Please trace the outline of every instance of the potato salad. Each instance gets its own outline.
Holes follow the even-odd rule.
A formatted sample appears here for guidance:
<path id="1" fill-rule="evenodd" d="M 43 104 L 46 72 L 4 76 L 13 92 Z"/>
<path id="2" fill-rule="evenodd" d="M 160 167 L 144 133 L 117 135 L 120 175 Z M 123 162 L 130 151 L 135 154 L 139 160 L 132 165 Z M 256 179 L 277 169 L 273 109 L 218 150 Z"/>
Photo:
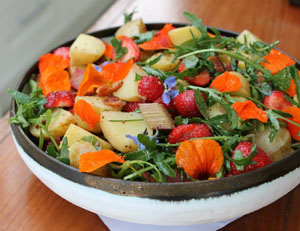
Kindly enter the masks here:
<path id="1" fill-rule="evenodd" d="M 168 22 L 156 31 L 148 30 L 141 18 L 133 19 L 133 14 L 126 14 L 124 25 L 117 29 L 112 37 L 104 40 L 89 34 L 79 34 L 70 47 L 64 46 L 41 56 L 38 62 L 38 67 L 23 91 L 8 90 L 18 106 L 16 116 L 10 118 L 8 122 L 19 124 L 31 140 L 48 155 L 85 173 L 127 180 L 153 182 L 180 182 L 218 179 L 252 171 L 271 164 L 293 154 L 300 146 L 300 76 L 299 66 L 294 59 L 275 48 L 279 41 L 267 44 L 249 31 L 245 30 L 236 37 L 226 37 L 216 29 L 203 26 L 202 20 L 185 11 L 184 15 L 190 24 L 178 28 Z"/>

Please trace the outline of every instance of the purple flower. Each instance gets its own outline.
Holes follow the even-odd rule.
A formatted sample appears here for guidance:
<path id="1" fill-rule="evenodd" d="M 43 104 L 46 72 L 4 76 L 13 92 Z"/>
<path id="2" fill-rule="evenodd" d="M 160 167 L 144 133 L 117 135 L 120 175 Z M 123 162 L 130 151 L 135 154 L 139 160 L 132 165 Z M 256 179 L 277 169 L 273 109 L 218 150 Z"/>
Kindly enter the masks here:
<path id="1" fill-rule="evenodd" d="M 146 148 L 146 146 L 139 142 L 138 138 L 136 137 L 138 136 L 132 136 L 128 134 L 126 134 L 126 137 L 133 140 L 136 145 L 137 145 L 140 150 L 142 150 Z M 160 142 L 155 138 L 155 135 L 153 136 L 148 137 L 151 139 L 149 140 L 155 139 L 156 143 Z"/>
<path id="2" fill-rule="evenodd" d="M 176 86 L 176 77 L 174 76 L 170 76 L 172 77 L 168 77 L 164 82 L 164 85 L 165 89 L 163 94 L 162 97 L 162 101 L 167 105 L 169 105 L 170 101 L 176 97 L 179 93 L 177 92 L 179 91 L 173 88 Z"/>
<path id="3" fill-rule="evenodd" d="M 97 66 L 95 66 L 95 68 L 99 73 L 105 65 L 110 64 L 108 63 L 110 62 L 106 61 L 101 64 Z"/>

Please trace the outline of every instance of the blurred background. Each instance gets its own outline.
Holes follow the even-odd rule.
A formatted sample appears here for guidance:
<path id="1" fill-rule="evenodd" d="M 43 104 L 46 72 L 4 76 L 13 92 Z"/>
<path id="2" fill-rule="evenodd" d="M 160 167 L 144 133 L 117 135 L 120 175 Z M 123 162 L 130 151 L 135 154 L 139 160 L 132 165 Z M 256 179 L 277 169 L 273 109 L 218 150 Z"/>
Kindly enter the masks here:
<path id="1" fill-rule="evenodd" d="M 24 73 L 42 54 L 66 41 L 76 37 L 79 33 L 87 30 L 115 0 L 34 0 L 0 0 L 1 7 L 0 10 L 0 29 L 1 33 L 0 38 L 0 68 L 1 72 L 0 81 L 0 114 L 1 116 L 8 111 L 11 99 L 7 92 L 8 88 L 13 88 L 18 80 L 21 78 Z"/>

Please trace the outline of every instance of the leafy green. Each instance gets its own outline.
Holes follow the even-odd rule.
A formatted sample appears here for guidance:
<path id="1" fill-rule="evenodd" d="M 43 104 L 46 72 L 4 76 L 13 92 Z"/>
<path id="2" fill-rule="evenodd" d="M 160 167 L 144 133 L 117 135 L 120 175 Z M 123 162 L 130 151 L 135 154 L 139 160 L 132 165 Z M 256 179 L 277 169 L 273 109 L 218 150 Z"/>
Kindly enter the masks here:
<path id="1" fill-rule="evenodd" d="M 286 67 L 277 73 L 272 76 L 269 80 L 271 80 L 275 87 L 276 86 L 280 91 L 284 91 L 287 90 L 290 86 L 291 80 L 293 77 L 292 73 L 292 68 L 290 67 Z"/>
<path id="2" fill-rule="evenodd" d="M 138 34 L 134 36 L 134 39 L 135 43 L 140 44 L 141 44 L 147 41 L 151 41 L 154 35 L 154 32 L 153 31 L 149 31 L 147 32 Z"/>
<path id="3" fill-rule="evenodd" d="M 81 138 L 82 141 L 83 139 L 83 141 L 91 143 L 95 148 L 97 152 L 98 151 L 102 149 L 102 147 L 100 141 L 94 136 L 85 136 Z"/>
<path id="4" fill-rule="evenodd" d="M 116 52 L 116 56 L 115 60 L 119 60 L 120 59 L 126 54 L 127 54 L 128 50 L 126 47 L 122 47 L 121 43 L 123 42 L 121 40 L 117 40 L 116 37 L 114 37 L 111 39 L 111 43 L 114 48 L 115 52 Z"/>
<path id="5" fill-rule="evenodd" d="M 197 107 L 199 111 L 204 117 L 205 118 L 207 118 L 207 114 L 208 108 L 204 99 L 202 95 L 202 94 L 199 89 L 198 89 L 194 91 L 194 96 Z"/>
<path id="6" fill-rule="evenodd" d="M 136 72 L 135 81 L 140 81 L 142 78 L 142 76 L 137 73 Z"/>
<path id="7" fill-rule="evenodd" d="M 184 12 L 184 14 L 185 18 L 191 22 L 193 26 L 195 26 L 201 33 L 202 34 L 201 37 L 205 38 L 209 38 L 209 36 L 208 36 L 206 27 L 203 26 L 202 20 L 197 18 L 194 14 L 188 12 Z"/>
<path id="8" fill-rule="evenodd" d="M 69 138 L 65 137 L 62 142 L 62 146 L 61 150 L 60 155 L 56 157 L 58 160 L 64 163 L 69 165 L 70 163 L 69 155 L 68 144 L 68 139 Z"/>
<path id="9" fill-rule="evenodd" d="M 164 153 L 154 152 L 153 155 L 153 159 L 155 164 L 158 166 L 159 170 L 160 170 L 166 175 L 171 177 L 175 177 L 176 176 L 176 172 L 172 169 L 168 163 L 164 161 Z"/>
<path id="10" fill-rule="evenodd" d="M 199 60 L 199 58 L 197 56 L 193 55 L 191 56 L 189 56 L 183 59 L 183 63 L 184 65 L 187 69 L 194 68 L 195 68 Z"/>
<path id="11" fill-rule="evenodd" d="M 138 12 L 134 9 L 133 11 L 129 13 L 125 12 L 124 13 L 124 24 L 128 23 L 128 22 L 132 21 L 132 18 L 135 13 L 136 13 Z"/>

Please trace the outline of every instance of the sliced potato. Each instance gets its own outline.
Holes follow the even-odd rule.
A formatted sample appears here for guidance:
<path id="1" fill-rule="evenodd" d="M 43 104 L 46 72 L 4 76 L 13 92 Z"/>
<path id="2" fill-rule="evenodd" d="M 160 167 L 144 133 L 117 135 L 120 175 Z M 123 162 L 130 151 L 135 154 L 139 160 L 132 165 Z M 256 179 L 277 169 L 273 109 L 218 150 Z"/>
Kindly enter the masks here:
<path id="1" fill-rule="evenodd" d="M 80 34 L 73 43 L 70 48 L 70 55 L 71 63 L 76 66 L 84 65 L 92 63 L 96 61 L 104 54 L 105 50 L 105 46 L 104 42 L 100 39 L 90 35 L 84 34 Z"/>
<path id="2" fill-rule="evenodd" d="M 112 94 L 118 97 L 122 100 L 129 102 L 134 102 L 142 100 L 143 98 L 138 92 L 138 87 L 139 81 L 136 81 L 136 74 L 140 75 L 141 76 L 146 76 L 147 74 L 146 72 L 141 69 L 138 65 L 134 64 L 132 68 L 129 72 L 128 74 L 123 81 L 123 85 L 115 92 Z"/>
<path id="3" fill-rule="evenodd" d="M 250 44 L 257 41 L 261 41 L 258 37 L 249 31 L 248 30 L 244 30 L 238 35 L 239 36 L 235 39 L 239 42 L 248 46 L 249 48 L 249 44 Z M 244 43 L 246 42 L 246 44 Z M 246 38 L 246 41 L 245 40 Z"/>
<path id="4" fill-rule="evenodd" d="M 127 138 L 126 135 L 136 136 L 142 133 L 147 130 L 149 136 L 153 136 L 153 131 L 147 124 L 144 120 L 141 113 L 131 112 L 130 113 L 124 112 L 119 112 L 107 111 L 102 113 L 100 121 L 100 125 L 102 130 L 105 137 L 112 145 L 116 149 L 124 153 L 137 150 L 137 146 L 132 139 Z M 121 122 L 113 122 L 110 120 L 117 120 Z M 137 121 L 125 121 L 127 120 L 139 120 Z"/>
<path id="5" fill-rule="evenodd" d="M 69 149 L 69 153 L 70 165 L 77 168 L 79 167 L 79 163 L 78 162 L 80 158 L 80 155 L 84 153 L 91 152 L 96 152 L 96 149 L 91 143 L 80 140 L 71 145 Z"/>
<path id="6" fill-rule="evenodd" d="M 70 147 L 76 142 L 80 141 L 83 137 L 88 136 L 93 136 L 98 139 L 103 149 L 112 149 L 111 145 L 109 143 L 95 135 L 73 124 L 71 124 L 67 130 L 64 136 L 64 138 L 67 137 L 68 139 L 68 147 Z"/>
<path id="7" fill-rule="evenodd" d="M 95 112 L 99 115 L 100 115 L 102 111 L 120 111 L 122 108 L 122 106 L 114 107 L 106 105 L 103 102 L 104 97 L 92 96 L 77 96 L 75 99 L 75 103 L 79 100 L 83 100 L 90 104 L 93 108 Z M 98 123 L 94 126 L 93 130 L 91 130 L 89 124 L 81 119 L 76 113 L 74 115 L 76 123 L 78 126 L 88 131 L 90 131 L 94 133 L 100 133 L 101 131 L 100 124 Z"/>
<path id="8" fill-rule="evenodd" d="M 174 55 L 175 54 L 166 54 L 160 53 L 156 53 L 150 57 L 150 58 L 146 61 L 149 62 L 153 60 L 159 56 L 162 55 L 161 59 L 156 63 L 151 66 L 153 68 L 160 70 L 167 71 L 171 71 L 175 69 L 179 64 L 179 60 L 175 60 L 173 63 Z"/>
<path id="9" fill-rule="evenodd" d="M 50 133 L 51 136 L 56 137 L 63 137 L 70 124 L 75 123 L 75 121 L 74 116 L 70 112 L 60 108 L 59 108 L 52 110 L 50 125 L 49 123 L 48 129 Z M 31 134 L 39 139 L 40 135 L 40 129 L 35 125 L 31 125 L 29 129 Z M 42 131 L 43 135 L 45 139 L 49 139 L 50 138 L 48 134 L 43 130 Z"/>
<path id="10" fill-rule="evenodd" d="M 265 152 L 266 152 L 272 161 L 277 161 L 281 159 L 290 154 L 291 147 L 292 141 L 289 131 L 285 128 L 280 128 L 273 141 L 274 142 L 270 142 L 269 138 L 270 132 L 270 128 L 268 127 L 264 127 L 266 128 L 262 131 L 258 132 L 255 136 L 257 145 Z"/>
<path id="11" fill-rule="evenodd" d="M 226 114 L 226 110 L 218 103 L 213 104 L 212 106 L 208 107 L 208 109 L 207 113 L 209 118 L 212 118 L 216 116 Z"/>
<path id="12" fill-rule="evenodd" d="M 116 37 L 124 35 L 122 36 L 125 36 L 131 38 L 138 34 L 146 32 L 146 27 L 141 18 L 139 18 L 125 24 L 118 29 L 115 34 Z"/>
<path id="13" fill-rule="evenodd" d="M 169 37 L 173 44 L 179 46 L 185 42 L 192 39 L 194 34 L 195 38 L 199 38 L 201 35 L 201 33 L 196 27 L 192 26 L 184 26 L 186 27 L 182 27 L 174 29 L 168 32 Z"/>
<path id="14" fill-rule="evenodd" d="M 237 93 L 247 97 L 251 97 L 250 85 L 247 79 L 241 74 L 239 72 L 231 71 L 232 72 L 228 72 L 230 73 L 238 77 L 239 77 L 240 80 L 242 84 L 242 87 L 238 90 L 234 92 Z"/>

